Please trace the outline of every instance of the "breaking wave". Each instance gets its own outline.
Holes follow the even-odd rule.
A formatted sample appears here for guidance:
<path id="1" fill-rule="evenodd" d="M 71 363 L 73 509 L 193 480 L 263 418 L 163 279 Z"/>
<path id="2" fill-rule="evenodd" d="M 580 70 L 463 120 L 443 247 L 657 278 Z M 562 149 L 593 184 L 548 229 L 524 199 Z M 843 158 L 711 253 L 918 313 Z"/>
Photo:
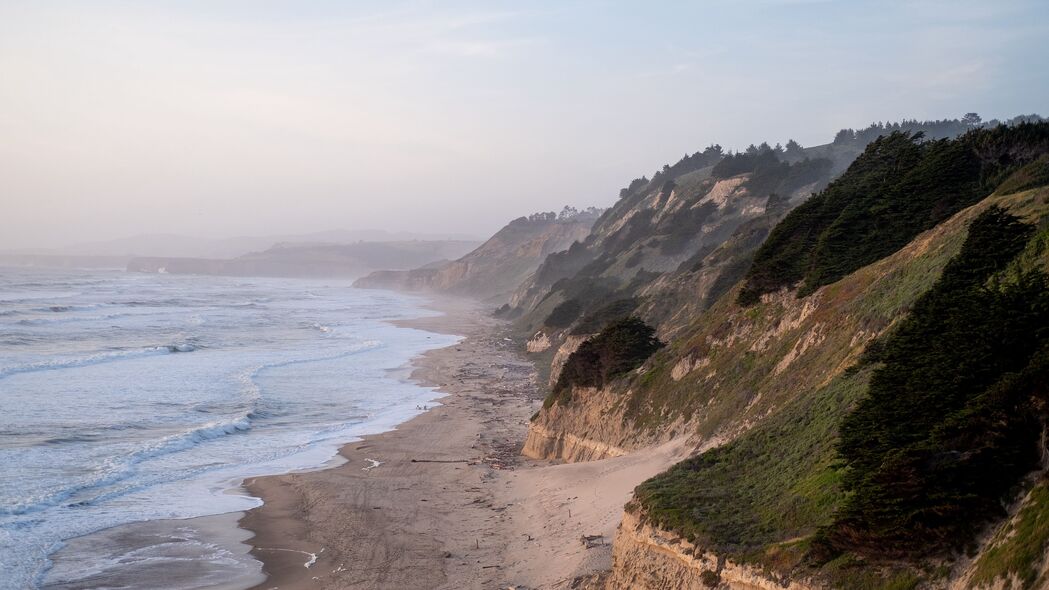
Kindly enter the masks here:
<path id="1" fill-rule="evenodd" d="M 188 343 L 175 343 L 166 345 L 150 347 L 142 349 L 117 351 L 101 353 L 80 357 L 42 361 L 6 367 L 0 367 L 0 379 L 16 374 L 34 372 L 76 368 L 119 361 L 166 354 L 191 352 L 197 349 L 196 345 Z"/>

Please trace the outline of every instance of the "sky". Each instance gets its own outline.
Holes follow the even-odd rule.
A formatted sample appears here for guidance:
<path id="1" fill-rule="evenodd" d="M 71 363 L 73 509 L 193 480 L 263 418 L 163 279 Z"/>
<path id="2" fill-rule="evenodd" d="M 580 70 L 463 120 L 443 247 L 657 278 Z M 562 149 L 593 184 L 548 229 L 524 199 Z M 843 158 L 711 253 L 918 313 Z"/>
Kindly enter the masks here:
<path id="1" fill-rule="evenodd" d="M 1049 116 L 1049 3 L 1044 0 L 949 1 L 731 0 L 696 2 L 439 2 L 268 1 L 0 1 L 0 248 L 47 247 L 140 234 L 169 233 L 214 237 L 356 229 L 465 234 L 485 237 L 516 216 L 564 207 L 609 206 L 629 181 L 715 142 L 735 150 L 760 141 L 826 144 L 840 127 L 862 127 L 873 121 L 957 117 L 974 110 L 988 120 L 1035 112 Z"/>

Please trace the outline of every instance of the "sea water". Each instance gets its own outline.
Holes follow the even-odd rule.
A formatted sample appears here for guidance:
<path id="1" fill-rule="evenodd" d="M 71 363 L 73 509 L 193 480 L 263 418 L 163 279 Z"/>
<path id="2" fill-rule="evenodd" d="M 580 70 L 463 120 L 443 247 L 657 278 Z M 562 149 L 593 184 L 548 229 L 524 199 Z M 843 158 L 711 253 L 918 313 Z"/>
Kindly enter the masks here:
<path id="1" fill-rule="evenodd" d="M 127 586 L 114 582 L 145 561 L 211 558 L 240 568 L 244 559 L 203 538 L 198 543 L 214 551 L 188 555 L 181 549 L 119 550 L 107 546 L 143 532 L 118 527 L 129 523 L 229 513 L 254 507 L 259 501 L 234 491 L 245 477 L 318 466 L 333 458 L 339 445 L 358 436 L 389 429 L 422 411 L 438 394 L 390 374 L 422 352 L 454 343 L 457 337 L 394 326 L 389 321 L 429 315 L 419 299 L 388 292 L 353 289 L 347 282 L 135 274 L 116 271 L 29 270 L 0 268 L 0 588 Z M 70 540 L 104 529 L 125 531 L 90 544 Z M 173 525 L 174 541 L 207 533 Z M 54 554 L 68 544 L 77 551 L 66 550 L 66 563 L 55 565 Z"/>

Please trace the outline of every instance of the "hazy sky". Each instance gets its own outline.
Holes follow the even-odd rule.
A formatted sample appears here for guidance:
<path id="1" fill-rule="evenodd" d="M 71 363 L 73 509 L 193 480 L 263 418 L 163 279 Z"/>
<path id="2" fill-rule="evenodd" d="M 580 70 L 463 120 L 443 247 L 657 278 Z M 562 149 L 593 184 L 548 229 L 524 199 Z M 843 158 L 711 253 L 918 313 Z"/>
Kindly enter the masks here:
<path id="1" fill-rule="evenodd" d="M 45 246 L 158 231 L 213 236 L 366 228 L 488 234 L 512 217 L 571 204 L 608 206 L 629 180 L 715 141 L 732 148 L 795 138 L 804 145 L 826 143 L 840 127 L 860 127 L 874 120 L 955 117 L 973 109 L 988 118 L 1049 110 L 1049 1 L 872 2 L 764 0 L 692 2 L 415 2 L 287 1 L 0 1 L 0 247 Z"/>

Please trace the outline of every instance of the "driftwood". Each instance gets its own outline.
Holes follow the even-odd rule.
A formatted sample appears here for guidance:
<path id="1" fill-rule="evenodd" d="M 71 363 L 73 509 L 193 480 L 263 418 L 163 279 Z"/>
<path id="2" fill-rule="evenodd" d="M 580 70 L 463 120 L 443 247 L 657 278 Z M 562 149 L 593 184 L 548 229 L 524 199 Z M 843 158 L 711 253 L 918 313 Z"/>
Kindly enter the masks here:
<path id="1" fill-rule="evenodd" d="M 585 548 L 588 549 L 595 547 L 600 547 L 606 545 L 605 539 L 603 535 L 583 535 L 580 539 Z"/>

